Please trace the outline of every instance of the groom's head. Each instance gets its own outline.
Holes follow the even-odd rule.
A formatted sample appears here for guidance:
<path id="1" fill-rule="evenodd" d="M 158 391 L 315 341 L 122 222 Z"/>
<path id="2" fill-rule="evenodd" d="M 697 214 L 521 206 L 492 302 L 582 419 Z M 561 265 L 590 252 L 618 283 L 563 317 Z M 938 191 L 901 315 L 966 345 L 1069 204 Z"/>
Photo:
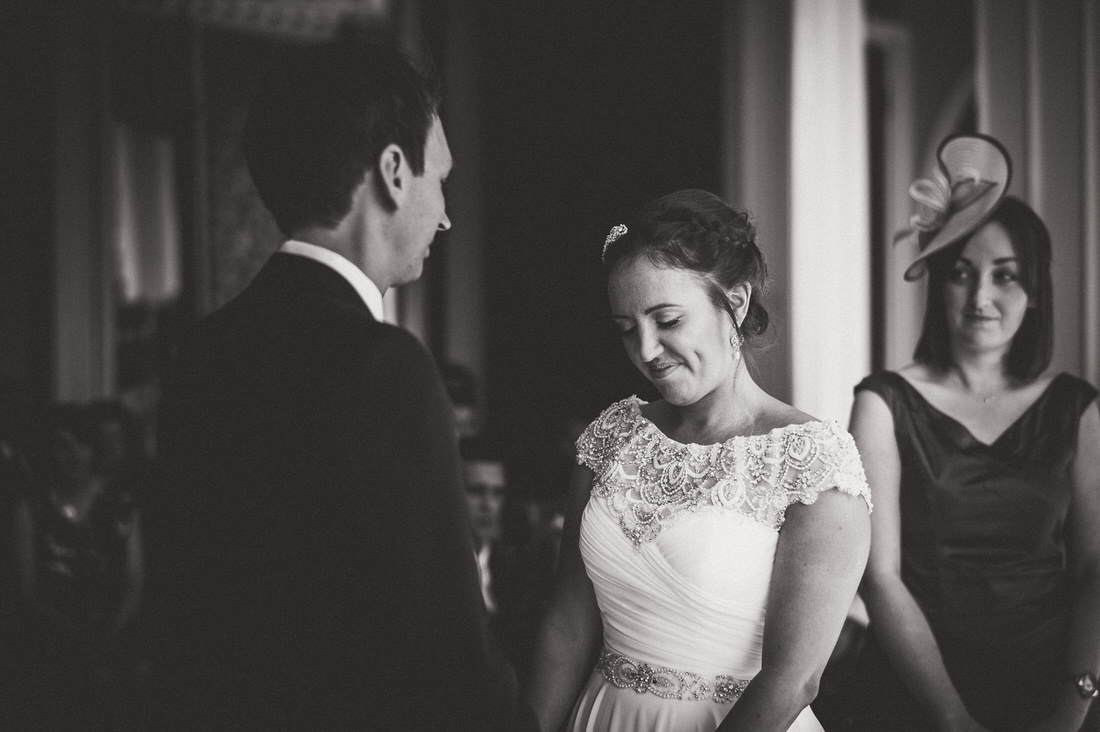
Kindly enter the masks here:
<path id="1" fill-rule="evenodd" d="M 251 103 L 243 134 L 245 157 L 256 188 L 284 235 L 333 247 L 362 267 L 381 289 L 417 279 L 435 231 L 448 228 L 441 186 L 451 167 L 451 156 L 438 114 L 439 92 L 434 76 L 417 68 L 406 55 L 391 46 L 368 42 L 356 37 L 342 37 L 336 41 L 291 50 L 268 72 Z"/>

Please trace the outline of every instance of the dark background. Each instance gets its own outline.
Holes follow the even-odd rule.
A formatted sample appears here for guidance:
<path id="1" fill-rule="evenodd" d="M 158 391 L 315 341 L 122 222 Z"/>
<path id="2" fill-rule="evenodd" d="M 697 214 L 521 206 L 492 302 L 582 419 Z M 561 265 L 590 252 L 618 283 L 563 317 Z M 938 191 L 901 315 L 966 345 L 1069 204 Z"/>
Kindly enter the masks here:
<path id="1" fill-rule="evenodd" d="M 481 15 L 483 69 L 488 265 L 487 280 L 488 385 L 487 426 L 507 444 L 522 486 L 537 493 L 565 489 L 561 454 L 554 448 L 565 436 L 570 417 L 588 421 L 614 400 L 636 392 L 646 396 L 648 386 L 629 363 L 609 317 L 601 251 L 608 229 L 646 200 L 680 188 L 718 189 L 721 166 L 719 145 L 721 5 L 715 2 L 650 5 L 613 2 L 584 4 L 502 3 Z"/>

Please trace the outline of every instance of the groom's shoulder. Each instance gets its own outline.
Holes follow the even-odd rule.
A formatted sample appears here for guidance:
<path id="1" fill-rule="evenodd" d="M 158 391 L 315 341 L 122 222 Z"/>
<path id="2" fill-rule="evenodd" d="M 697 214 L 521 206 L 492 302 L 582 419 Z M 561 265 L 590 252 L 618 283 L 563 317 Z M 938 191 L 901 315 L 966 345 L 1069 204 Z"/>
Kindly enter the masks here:
<path id="1" fill-rule="evenodd" d="M 371 319 L 357 320 L 344 333 L 344 338 L 340 340 L 339 349 L 358 366 L 376 372 L 389 372 L 392 377 L 402 380 L 430 379 L 438 381 L 438 374 L 433 357 L 421 341 L 411 332 L 396 325 Z"/>

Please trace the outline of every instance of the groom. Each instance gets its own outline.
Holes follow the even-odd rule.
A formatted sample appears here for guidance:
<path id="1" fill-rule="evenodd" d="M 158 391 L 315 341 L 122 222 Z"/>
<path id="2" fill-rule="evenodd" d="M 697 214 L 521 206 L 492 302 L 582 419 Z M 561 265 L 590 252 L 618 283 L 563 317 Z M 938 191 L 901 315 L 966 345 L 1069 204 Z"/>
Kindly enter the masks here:
<path id="1" fill-rule="evenodd" d="M 253 101 L 243 133 L 245 156 L 257 190 L 287 239 L 241 296 L 199 323 L 182 345 L 164 395 L 160 438 L 166 481 L 151 508 L 160 551 L 151 557 L 154 630 L 164 641 L 157 704 L 173 727 L 203 729 L 524 730 L 535 725 L 518 699 L 513 671 L 501 661 L 490 639 L 465 512 L 464 492 L 451 409 L 432 358 L 411 334 L 383 321 L 383 292 L 419 278 L 435 234 L 450 228 L 442 187 L 453 163 L 437 110 L 437 90 L 401 54 L 387 47 L 342 41 L 289 52 Z"/>

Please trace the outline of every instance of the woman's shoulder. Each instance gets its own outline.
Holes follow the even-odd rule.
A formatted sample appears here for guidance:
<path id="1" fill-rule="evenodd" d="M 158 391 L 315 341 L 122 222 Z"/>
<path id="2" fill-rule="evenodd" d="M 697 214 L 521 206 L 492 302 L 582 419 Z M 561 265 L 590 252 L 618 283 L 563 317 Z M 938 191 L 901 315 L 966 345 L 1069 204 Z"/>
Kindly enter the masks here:
<path id="1" fill-rule="evenodd" d="M 822 420 L 786 404 L 786 409 L 778 410 L 773 417 L 780 423 L 767 432 L 768 450 L 777 450 L 777 458 L 774 463 L 778 471 L 775 476 L 777 484 L 784 486 L 787 504 L 795 503 L 812 504 L 822 492 L 831 489 L 862 498 L 870 512 L 872 506 L 870 492 L 857 447 L 851 434 L 835 420 Z"/>
<path id="2" fill-rule="evenodd" d="M 1039 379 L 1043 382 L 1042 387 L 1044 391 L 1056 381 L 1060 388 L 1086 402 L 1094 401 L 1100 393 L 1092 383 L 1086 380 L 1067 372 L 1057 372 L 1042 375 Z"/>
<path id="3" fill-rule="evenodd" d="M 635 394 L 617 401 L 605 408 L 581 433 L 576 442 L 577 460 L 580 464 L 596 469 L 613 454 L 628 439 L 641 415 L 641 409 L 644 403 Z"/>
<path id="4" fill-rule="evenodd" d="M 754 437 L 750 436 L 749 440 L 761 438 L 779 444 L 782 451 L 808 441 L 827 452 L 842 452 L 855 449 L 851 436 L 837 421 L 820 419 L 791 405 L 778 401 L 774 406 L 758 417 Z"/>
<path id="5" fill-rule="evenodd" d="M 857 400 L 861 393 L 871 393 L 877 395 L 890 406 L 899 396 L 915 391 L 922 393 L 930 388 L 934 389 L 940 377 L 927 367 L 918 363 L 911 363 L 894 370 L 882 370 L 871 373 L 856 384 L 853 390 Z"/>
<path id="6" fill-rule="evenodd" d="M 754 431 L 758 434 L 767 434 L 783 428 L 809 424 L 815 424 L 821 422 L 818 418 L 803 411 L 792 405 L 772 397 L 770 402 L 757 416 Z"/>
<path id="7" fill-rule="evenodd" d="M 604 408 L 600 413 L 590 424 L 590 428 L 601 423 L 616 422 L 632 422 L 642 415 L 655 404 L 646 402 L 634 394 L 616 401 Z"/>

